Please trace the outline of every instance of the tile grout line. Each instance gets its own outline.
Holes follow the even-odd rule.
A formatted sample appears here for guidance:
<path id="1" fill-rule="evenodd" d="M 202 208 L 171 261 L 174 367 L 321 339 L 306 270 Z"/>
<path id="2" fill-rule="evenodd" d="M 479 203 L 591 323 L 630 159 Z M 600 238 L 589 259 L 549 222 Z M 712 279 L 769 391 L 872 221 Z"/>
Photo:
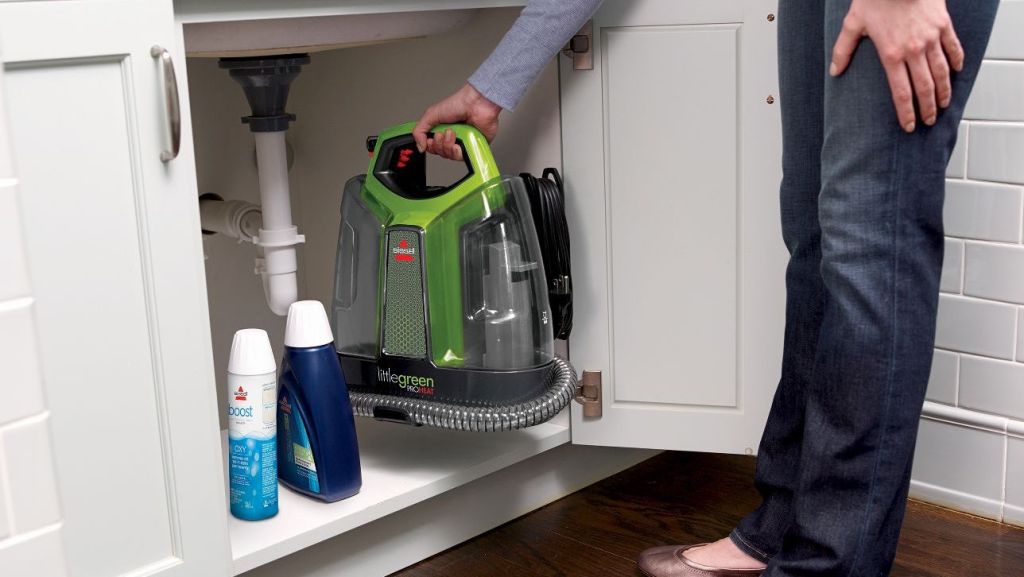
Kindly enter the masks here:
<path id="1" fill-rule="evenodd" d="M 14 505 L 10 487 L 10 481 L 8 477 L 5 447 L 2 434 L 0 434 L 0 488 L 2 488 L 2 493 L 0 497 L 3 501 L 3 506 L 6 512 L 6 525 L 7 537 L 0 540 L 0 547 L 4 543 L 15 537 L 15 525 L 13 517 Z"/>
<path id="2" fill-rule="evenodd" d="M 1018 230 L 1018 243 L 1024 243 L 1024 202 L 1020 202 L 1019 205 L 1018 224 L 1017 222 Z"/>
<path id="3" fill-rule="evenodd" d="M 1021 126 L 1024 121 L 1018 120 L 1009 120 L 977 118 L 968 118 L 965 120 L 973 124 L 977 124 L 985 126 L 1008 127 L 1016 128 Z"/>
<path id="4" fill-rule="evenodd" d="M 50 411 L 45 408 L 42 412 L 26 417 L 20 418 L 10 422 L 0 425 L 0 436 L 6 431 L 25 426 L 44 422 L 50 417 Z"/>
<path id="5" fill-rule="evenodd" d="M 1014 317 L 1014 324 L 1013 361 L 1019 361 L 1018 343 L 1020 339 L 1020 333 L 1021 329 L 1020 322 L 1020 307 L 1017 308 L 1017 313 Z"/>
<path id="6" fill-rule="evenodd" d="M 25 308 L 31 307 L 34 301 L 34 298 L 30 296 L 24 296 L 5 301 L 0 301 L 0 314 L 6 313 Z"/>
<path id="7" fill-rule="evenodd" d="M 970 136 L 971 122 L 967 121 L 965 123 L 964 149 L 963 178 L 966 182 L 969 178 L 969 165 L 971 148 L 970 147 Z"/>
<path id="8" fill-rule="evenodd" d="M 959 294 L 964 295 L 966 288 L 965 284 L 966 282 L 966 269 L 967 265 L 966 258 L 966 253 L 967 241 L 965 238 L 960 244 L 960 256 L 961 262 Z"/>
<path id="9" fill-rule="evenodd" d="M 952 352 L 962 356 L 970 357 L 978 359 L 1000 363 L 1006 363 L 1015 364 L 1015 360 L 990 356 L 983 354 L 964 351 L 960 351 L 948 349 L 937 349 L 947 352 Z"/>
<path id="10" fill-rule="evenodd" d="M 960 406 L 960 398 L 959 400 L 960 391 L 962 363 L 962 353 L 959 352 L 955 353 L 956 369 L 954 404 L 955 408 Z"/>
<path id="11" fill-rule="evenodd" d="M 1024 182 L 1019 181 L 999 180 L 991 179 L 980 176 L 976 176 L 972 177 L 966 177 L 962 179 L 947 177 L 947 180 L 952 180 L 957 182 L 979 184 L 984 186 L 982 187 L 1004 187 L 1019 188 L 1024 186 Z"/>
<path id="12" fill-rule="evenodd" d="M 959 236 L 948 234 L 944 237 L 948 240 L 959 241 L 966 244 L 967 243 L 979 244 L 995 246 L 1005 248 L 1020 248 L 1020 243 L 1010 240 L 1003 240 L 987 238 L 982 238 L 963 236 Z"/>
<path id="13" fill-rule="evenodd" d="M 1008 460 L 1009 456 L 1008 446 L 1010 438 L 1008 434 L 1004 434 L 1003 439 L 1002 479 L 1001 488 L 1001 497 L 999 518 L 1000 522 L 1005 523 L 1006 508 L 1007 500 L 1007 486 L 1009 462 Z"/>
<path id="14" fill-rule="evenodd" d="M 1020 307 L 1023 303 L 1018 302 L 998 299 L 991 297 L 980 296 L 972 294 L 968 294 L 948 293 L 940 293 L 947 297 L 954 298 L 958 298 L 963 301 L 985 304 L 993 304 L 1014 307 Z"/>
<path id="15" fill-rule="evenodd" d="M 63 527 L 64 521 L 58 521 L 58 522 L 35 529 L 9 538 L 0 542 L 0 552 L 46 535 L 52 533 L 59 533 Z"/>

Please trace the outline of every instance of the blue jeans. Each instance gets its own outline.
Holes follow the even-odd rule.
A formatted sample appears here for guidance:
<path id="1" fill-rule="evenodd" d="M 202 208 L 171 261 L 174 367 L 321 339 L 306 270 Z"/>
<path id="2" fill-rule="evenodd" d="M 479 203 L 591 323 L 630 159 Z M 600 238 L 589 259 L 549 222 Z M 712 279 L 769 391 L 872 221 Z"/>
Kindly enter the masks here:
<path id="1" fill-rule="evenodd" d="M 892 565 L 904 512 L 919 421 L 931 365 L 944 241 L 942 215 L 946 166 L 956 141 L 959 122 L 983 56 L 999 1 L 995 0 L 948 0 L 948 7 L 967 57 L 963 72 L 953 74 L 953 101 L 931 128 L 920 122 L 914 134 L 904 133 L 898 123 L 886 76 L 873 44 L 865 38 L 845 75 L 832 79 L 827 73 L 832 48 L 851 0 L 779 0 L 780 101 L 783 125 L 783 175 L 781 201 L 783 237 L 790 254 L 787 272 L 787 316 L 781 378 L 759 449 L 756 483 L 764 502 L 738 525 L 730 537 L 741 549 L 769 564 L 764 576 L 874 577 L 887 575 Z"/>

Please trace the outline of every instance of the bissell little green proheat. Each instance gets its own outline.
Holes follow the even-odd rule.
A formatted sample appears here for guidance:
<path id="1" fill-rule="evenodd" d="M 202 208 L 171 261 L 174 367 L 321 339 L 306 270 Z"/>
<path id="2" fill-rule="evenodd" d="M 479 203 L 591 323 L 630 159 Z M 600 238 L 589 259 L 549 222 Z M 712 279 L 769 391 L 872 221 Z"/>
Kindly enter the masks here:
<path id="1" fill-rule="evenodd" d="M 549 420 L 573 398 L 576 385 L 575 370 L 554 355 L 549 290 L 524 178 L 501 176 L 486 141 L 476 129 L 465 125 L 440 126 L 435 131 L 453 130 L 465 159 L 466 175 L 450 186 L 427 186 L 425 155 L 418 152 L 410 123 L 391 128 L 367 144 L 372 153 L 368 173 L 350 179 L 344 189 L 332 313 L 336 344 L 356 415 L 460 430 L 499 431 L 531 426 Z"/>

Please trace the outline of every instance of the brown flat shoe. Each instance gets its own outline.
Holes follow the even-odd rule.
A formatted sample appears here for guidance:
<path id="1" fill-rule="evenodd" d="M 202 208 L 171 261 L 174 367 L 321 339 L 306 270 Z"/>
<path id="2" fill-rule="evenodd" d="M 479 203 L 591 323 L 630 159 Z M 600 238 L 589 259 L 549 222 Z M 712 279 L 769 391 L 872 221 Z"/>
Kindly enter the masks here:
<path id="1" fill-rule="evenodd" d="M 639 555 L 637 562 L 639 569 L 649 577 L 758 577 L 764 569 L 721 569 L 702 565 L 694 562 L 684 556 L 685 551 L 705 545 L 704 543 L 694 545 L 657 547 L 645 550 Z"/>

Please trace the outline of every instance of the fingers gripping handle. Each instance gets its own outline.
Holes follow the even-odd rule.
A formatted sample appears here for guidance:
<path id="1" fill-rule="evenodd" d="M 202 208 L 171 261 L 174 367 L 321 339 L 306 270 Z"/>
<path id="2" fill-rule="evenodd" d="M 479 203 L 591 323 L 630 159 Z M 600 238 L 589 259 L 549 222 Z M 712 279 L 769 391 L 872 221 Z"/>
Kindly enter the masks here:
<path id="1" fill-rule="evenodd" d="M 434 128 L 430 136 L 439 135 L 451 129 L 461 149 L 468 173 L 465 178 L 443 189 L 430 188 L 425 186 L 426 154 L 418 151 L 412 133 L 416 123 L 407 123 L 385 131 L 376 141 L 371 162 L 371 171 L 379 180 L 396 193 L 412 198 L 437 195 L 451 191 L 472 181 L 477 182 L 487 181 L 499 175 L 492 152 L 486 139 L 475 127 L 464 124 L 440 125 Z M 372 136 L 367 142 L 373 142 Z"/>
<path id="2" fill-rule="evenodd" d="M 482 172 L 485 167 L 494 165 L 494 159 L 486 138 L 473 126 L 465 124 L 452 124 L 435 126 L 430 135 L 431 139 L 450 130 L 454 133 L 457 143 L 463 151 L 463 158 L 467 160 L 471 170 L 477 173 Z"/>

